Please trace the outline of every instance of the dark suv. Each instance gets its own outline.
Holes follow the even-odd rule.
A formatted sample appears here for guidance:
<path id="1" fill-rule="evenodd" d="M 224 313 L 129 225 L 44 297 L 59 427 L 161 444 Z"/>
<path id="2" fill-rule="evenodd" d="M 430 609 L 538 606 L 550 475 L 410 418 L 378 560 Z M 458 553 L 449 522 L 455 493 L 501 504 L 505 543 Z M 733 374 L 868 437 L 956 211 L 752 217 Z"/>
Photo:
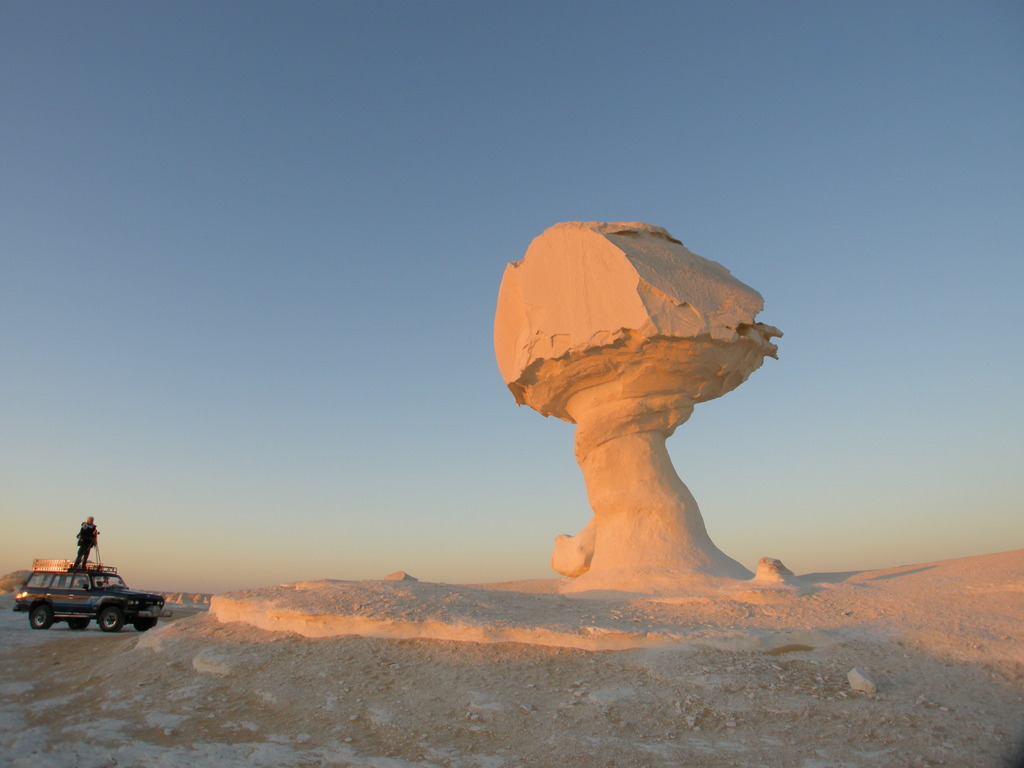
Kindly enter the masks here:
<path id="1" fill-rule="evenodd" d="M 160 616 L 171 616 L 170 611 L 163 611 L 164 599 L 161 595 L 130 590 L 113 567 L 92 564 L 79 568 L 72 567 L 72 562 L 65 560 L 35 560 L 33 566 L 33 571 L 26 584 L 16 593 L 14 611 L 29 611 L 29 624 L 34 629 L 47 629 L 56 621 L 66 621 L 71 629 L 84 630 L 92 619 L 96 619 L 101 629 L 107 632 L 117 632 L 127 623 L 131 623 L 139 632 L 155 627 Z"/>

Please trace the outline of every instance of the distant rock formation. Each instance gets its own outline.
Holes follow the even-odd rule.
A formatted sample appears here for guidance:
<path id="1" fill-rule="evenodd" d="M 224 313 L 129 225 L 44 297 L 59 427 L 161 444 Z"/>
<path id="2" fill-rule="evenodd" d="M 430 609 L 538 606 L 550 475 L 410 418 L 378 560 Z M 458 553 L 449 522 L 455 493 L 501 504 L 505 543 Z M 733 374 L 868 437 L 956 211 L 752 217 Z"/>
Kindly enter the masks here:
<path id="1" fill-rule="evenodd" d="M 207 593 L 165 593 L 157 593 L 162 595 L 168 603 L 173 603 L 185 606 L 208 607 L 211 599 L 211 594 Z"/>
<path id="2" fill-rule="evenodd" d="M 778 559 L 766 557 L 762 557 L 759 561 L 757 571 L 755 575 L 755 580 L 767 583 L 782 583 L 793 578 L 795 574 L 789 569 Z"/>
<path id="3" fill-rule="evenodd" d="M 0 577 L 0 593 L 13 592 L 26 583 L 31 574 L 31 570 L 17 570 L 8 573 Z"/>
<path id="4" fill-rule="evenodd" d="M 383 580 L 390 581 L 418 581 L 418 579 L 403 571 L 398 571 L 383 577 Z"/>
<path id="5" fill-rule="evenodd" d="M 778 559 L 763 556 L 759 561 L 756 573 L 753 579 L 749 582 L 749 586 L 761 589 L 806 592 L 814 591 L 814 587 L 797 576 Z"/>

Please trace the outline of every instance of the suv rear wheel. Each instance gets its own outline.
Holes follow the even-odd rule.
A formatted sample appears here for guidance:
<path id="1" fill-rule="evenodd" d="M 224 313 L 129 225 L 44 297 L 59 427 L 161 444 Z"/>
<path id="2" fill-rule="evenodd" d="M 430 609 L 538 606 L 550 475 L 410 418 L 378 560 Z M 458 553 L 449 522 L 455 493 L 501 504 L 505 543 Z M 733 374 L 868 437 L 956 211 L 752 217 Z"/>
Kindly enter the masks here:
<path id="1" fill-rule="evenodd" d="M 47 629 L 53 624 L 54 618 L 53 610 L 49 604 L 41 603 L 33 607 L 30 612 L 29 618 L 31 629 L 43 630 Z"/>
<path id="2" fill-rule="evenodd" d="M 121 609 L 115 606 L 109 606 L 102 609 L 97 618 L 98 623 L 102 631 L 109 632 L 117 632 L 121 630 L 125 622 L 125 618 Z"/>

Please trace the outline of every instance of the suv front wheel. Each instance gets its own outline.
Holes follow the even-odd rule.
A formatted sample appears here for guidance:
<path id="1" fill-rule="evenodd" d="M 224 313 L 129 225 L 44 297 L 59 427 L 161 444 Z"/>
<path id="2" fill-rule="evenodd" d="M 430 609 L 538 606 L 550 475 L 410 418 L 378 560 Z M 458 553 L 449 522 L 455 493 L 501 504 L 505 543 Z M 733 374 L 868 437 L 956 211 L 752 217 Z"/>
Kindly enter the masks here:
<path id="1" fill-rule="evenodd" d="M 121 630 L 125 622 L 125 618 L 121 609 L 115 606 L 109 606 L 102 609 L 97 618 L 98 623 L 101 629 L 106 632 L 117 632 Z"/>
<path id="2" fill-rule="evenodd" d="M 29 615 L 30 625 L 32 629 L 43 630 L 47 629 L 53 624 L 54 616 L 51 606 L 45 603 L 40 603 L 32 608 Z"/>

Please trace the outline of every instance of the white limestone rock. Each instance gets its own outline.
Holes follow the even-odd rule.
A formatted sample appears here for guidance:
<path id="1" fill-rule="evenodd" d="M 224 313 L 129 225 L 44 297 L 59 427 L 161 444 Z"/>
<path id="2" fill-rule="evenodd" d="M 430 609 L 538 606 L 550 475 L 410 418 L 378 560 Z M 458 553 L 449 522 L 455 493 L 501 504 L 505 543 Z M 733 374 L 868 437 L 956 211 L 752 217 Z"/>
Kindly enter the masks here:
<path id="1" fill-rule="evenodd" d="M 581 575 L 589 569 L 594 550 L 596 535 L 596 529 L 592 520 L 579 534 L 573 536 L 566 534 L 557 536 L 550 566 L 558 573 L 573 578 Z"/>
<path id="2" fill-rule="evenodd" d="M 770 340 L 782 333 L 755 320 L 764 302 L 758 293 L 732 276 L 725 267 L 692 253 L 664 229 L 640 223 L 569 223 L 553 226 L 532 242 L 523 259 L 507 266 L 498 297 L 494 335 L 497 364 L 517 402 L 576 425 L 576 457 L 584 473 L 589 501 L 594 512 L 593 531 L 579 537 L 558 537 L 552 566 L 563 575 L 578 576 L 570 590 L 617 590 L 664 593 L 676 591 L 682 584 L 709 579 L 749 579 L 752 573 L 717 549 L 709 538 L 695 500 L 675 472 L 663 442 L 691 415 L 694 404 L 716 398 L 739 385 L 778 349 Z"/>
<path id="3" fill-rule="evenodd" d="M 618 343 L 625 335 L 690 339 L 704 336 L 725 341 L 735 341 L 739 333 L 751 333 L 748 327 L 764 306 L 761 294 L 733 277 L 724 266 L 694 254 L 662 228 L 637 222 L 602 223 L 592 222 L 569 222 L 554 225 L 533 241 L 522 260 L 507 265 L 500 289 L 495 325 L 495 346 L 500 371 L 510 385 L 523 379 L 523 374 L 539 362 Z"/>
<path id="4" fill-rule="evenodd" d="M 792 571 L 785 566 L 780 559 L 766 557 L 762 557 L 759 561 L 757 570 L 753 582 L 765 585 L 776 585 L 793 584 L 799 582 L 799 580 Z"/>
<path id="5" fill-rule="evenodd" d="M 858 668 L 855 667 L 849 671 L 847 676 L 851 688 L 855 690 L 867 693 L 872 694 L 877 692 L 877 686 L 873 679 L 864 672 Z"/>

